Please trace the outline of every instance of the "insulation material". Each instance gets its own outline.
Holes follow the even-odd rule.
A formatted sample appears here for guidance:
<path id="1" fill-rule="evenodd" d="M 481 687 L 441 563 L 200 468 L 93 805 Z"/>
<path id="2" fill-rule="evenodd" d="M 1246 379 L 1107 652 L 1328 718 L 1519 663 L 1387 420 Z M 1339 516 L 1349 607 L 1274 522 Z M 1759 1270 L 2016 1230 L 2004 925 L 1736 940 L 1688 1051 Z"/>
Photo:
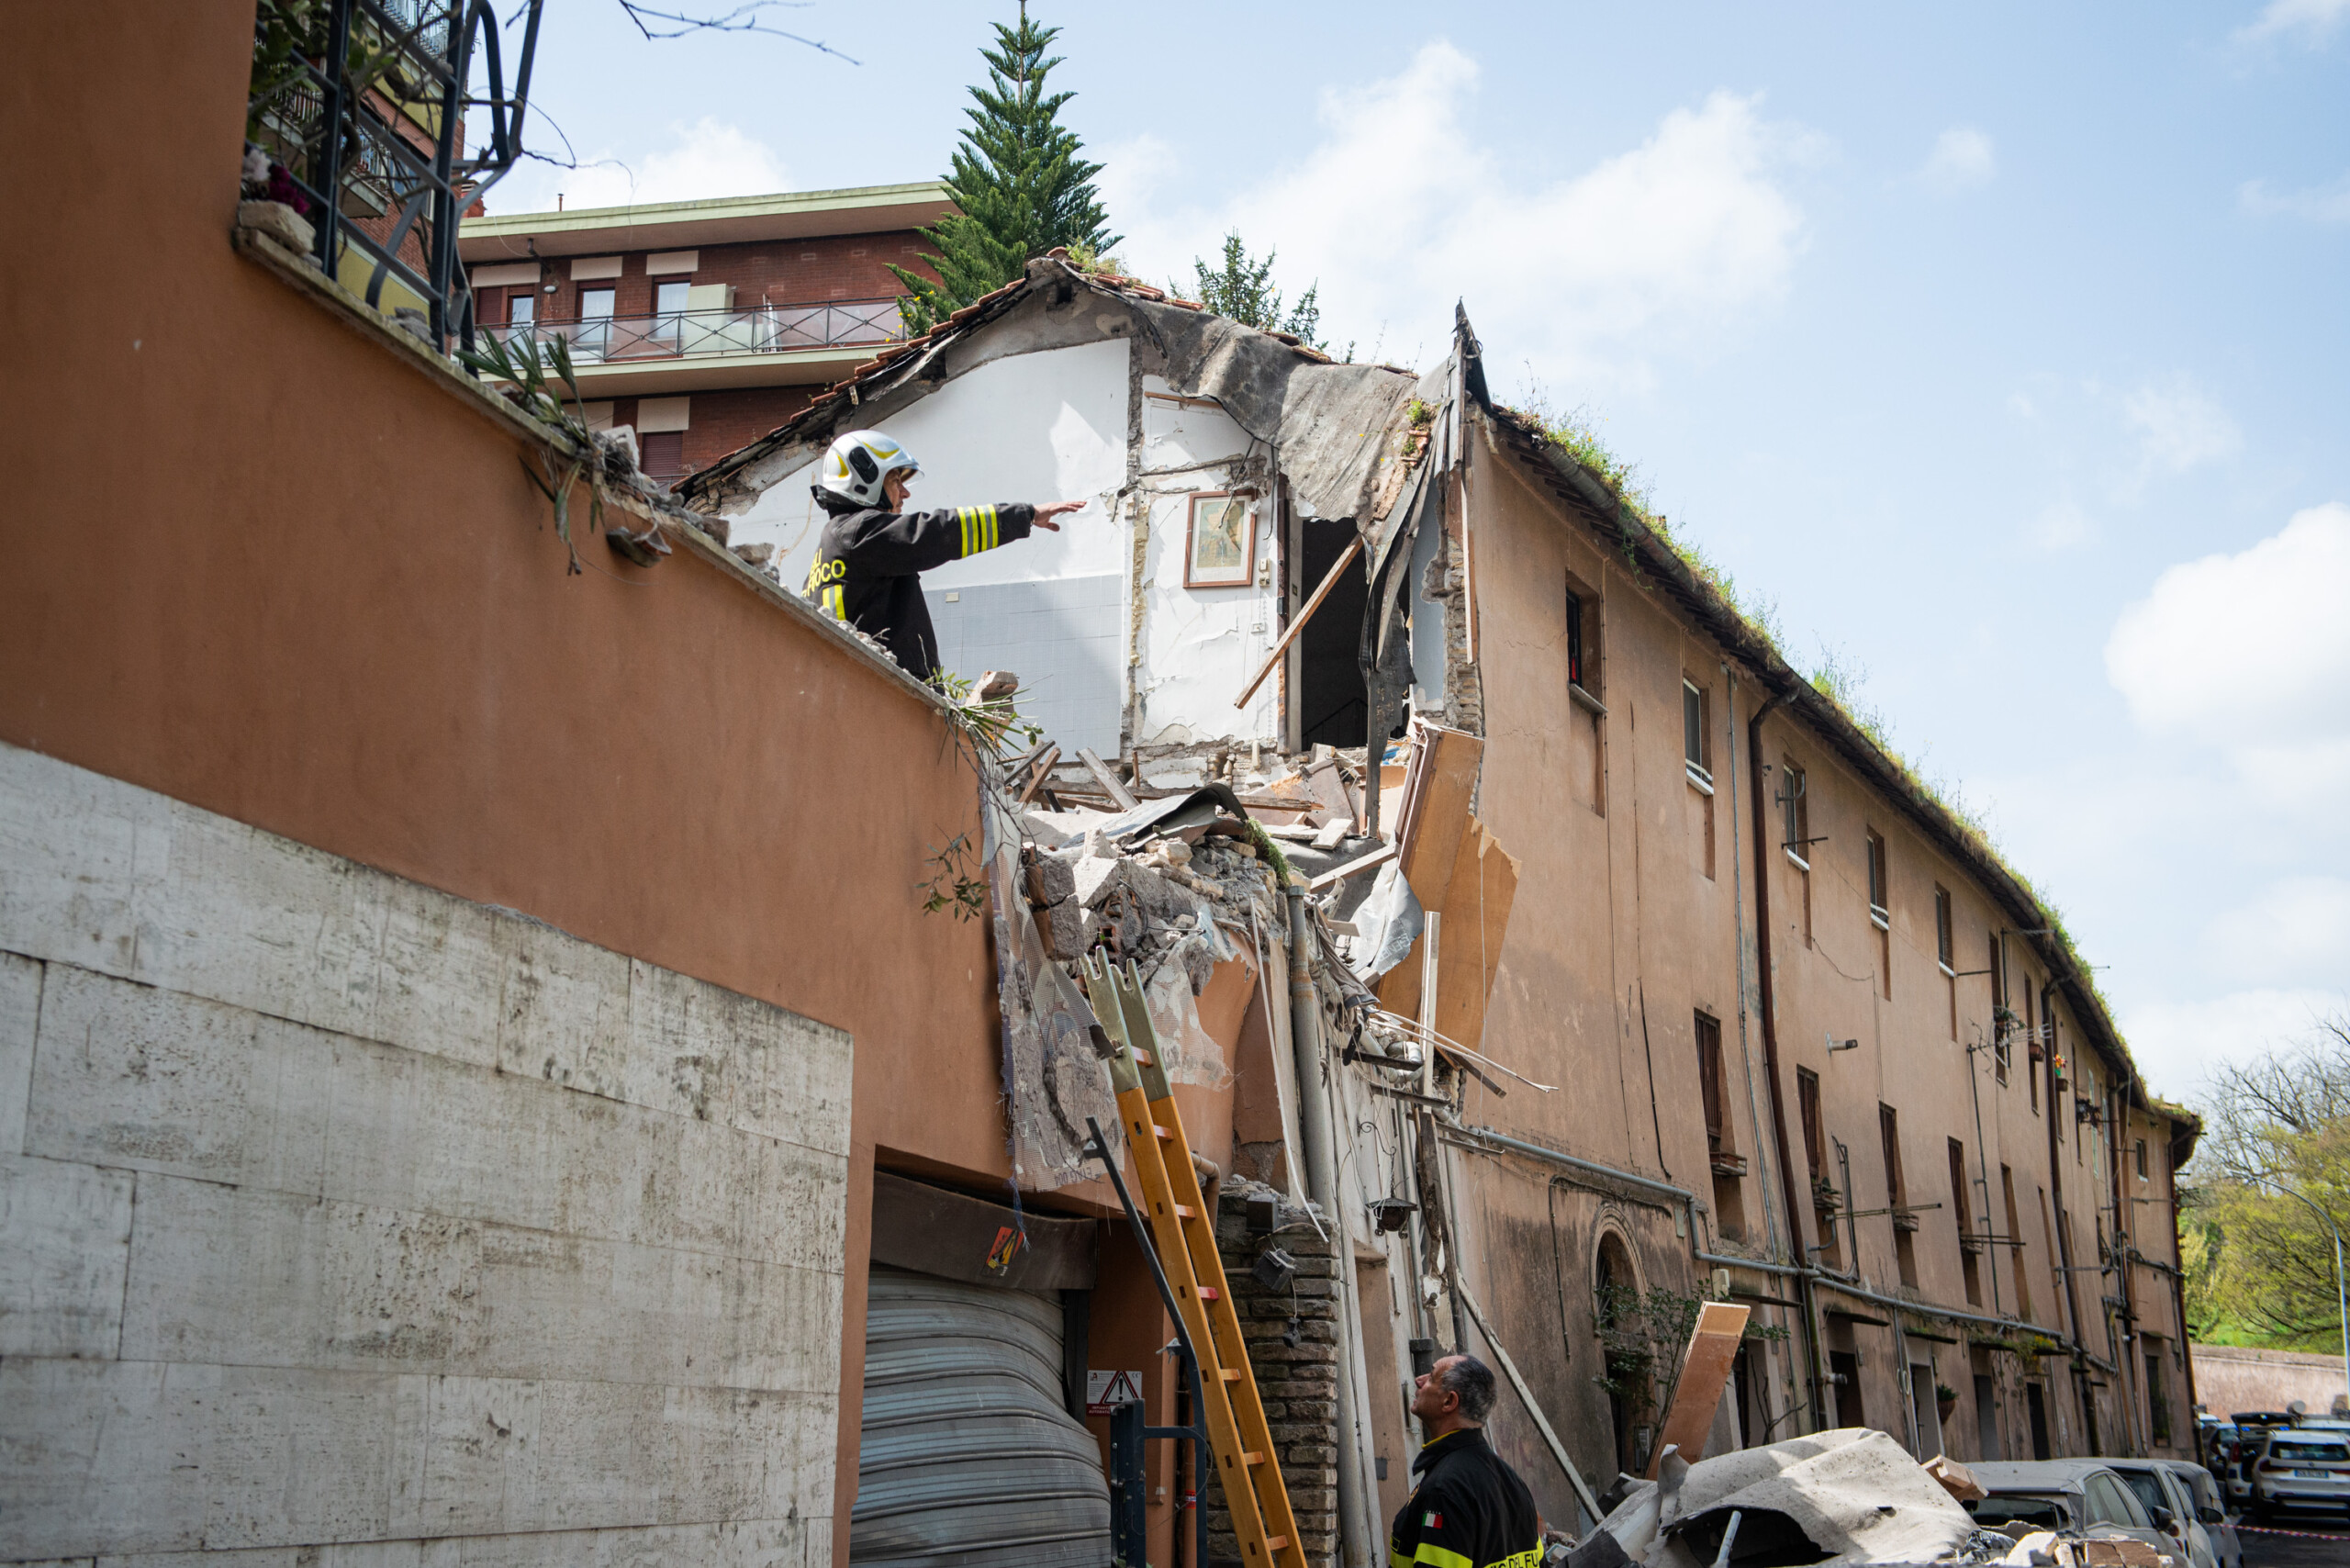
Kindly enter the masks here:
<path id="1" fill-rule="evenodd" d="M 1144 987 L 1144 999 L 1164 1056 L 1163 1065 L 1169 1082 L 1221 1089 L 1231 1078 L 1223 1048 L 1202 1024 L 1190 978 L 1189 955 L 1180 950 L 1161 962 Z M 1182 946 L 1198 948 L 1210 964 L 1239 957 L 1241 952 L 1217 931 L 1203 902 L 1199 917 L 1207 934 L 1189 936 Z"/>
<path id="2" fill-rule="evenodd" d="M 1002 1085 L 1010 1126 L 1011 1158 L 1016 1183 L 1024 1190 L 1055 1190 L 1095 1175 L 1084 1155 L 1088 1115 L 1096 1118 L 1114 1145 L 1122 1146 L 1121 1125 L 1107 1076 L 1091 1040 L 1097 1021 L 1080 990 L 1054 960 L 1024 890 L 1019 820 L 990 791 L 981 800 L 1002 1032 Z"/>
<path id="3" fill-rule="evenodd" d="M 1420 383 L 1412 375 L 1371 366 L 1314 364 L 1272 336 L 1209 313 L 1137 302 L 1129 308 L 1147 319 L 1165 353 L 1169 384 L 1193 396 L 1214 398 L 1244 431 L 1278 450 L 1300 515 L 1328 519 L 1365 516 L 1391 460 L 1382 440 Z"/>
<path id="4" fill-rule="evenodd" d="M 1703 1568 L 1712 1562 L 1732 1511 L 1743 1514 L 1738 1544 L 1750 1555 L 1761 1552 L 1766 1539 L 1774 1541 L 1773 1562 L 1845 1564 L 1929 1562 L 1952 1556 L 1973 1534 L 1973 1520 L 1923 1467 L 1886 1433 L 1867 1428 L 1844 1428 L 1744 1450 L 1690 1465 L 1675 1488 L 1644 1482 L 1601 1525 L 1630 1559 L 1650 1568 Z"/>

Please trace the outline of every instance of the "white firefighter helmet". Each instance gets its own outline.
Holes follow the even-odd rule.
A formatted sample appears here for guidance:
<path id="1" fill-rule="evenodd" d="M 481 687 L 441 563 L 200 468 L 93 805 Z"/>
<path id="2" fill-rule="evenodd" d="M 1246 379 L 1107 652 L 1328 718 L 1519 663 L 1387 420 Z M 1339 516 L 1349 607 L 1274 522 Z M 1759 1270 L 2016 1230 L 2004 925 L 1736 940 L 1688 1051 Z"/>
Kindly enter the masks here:
<path id="1" fill-rule="evenodd" d="M 860 430 L 842 434 L 832 443 L 821 465 L 820 488 L 862 506 L 878 506 L 883 503 L 885 477 L 892 471 L 919 472 L 919 464 L 893 439 L 878 431 Z"/>

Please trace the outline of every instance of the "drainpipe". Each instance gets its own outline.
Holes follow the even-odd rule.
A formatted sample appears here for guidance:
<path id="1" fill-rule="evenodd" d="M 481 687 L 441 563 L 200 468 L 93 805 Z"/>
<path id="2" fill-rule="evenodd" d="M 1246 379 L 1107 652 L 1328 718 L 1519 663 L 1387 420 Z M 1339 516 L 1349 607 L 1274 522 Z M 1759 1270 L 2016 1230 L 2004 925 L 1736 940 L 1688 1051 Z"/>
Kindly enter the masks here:
<path id="1" fill-rule="evenodd" d="M 1320 1008 L 1307 956 L 1310 935 L 1301 884 L 1288 888 L 1292 1048 L 1300 1091 L 1299 1120 L 1309 1193 L 1332 1229 L 1340 1350 L 1349 1363 L 1360 1355 L 1360 1313 L 1354 1309 L 1354 1265 L 1350 1230 L 1340 1212 L 1328 1088 L 1324 1078 Z M 1361 1471 L 1362 1436 L 1358 1428 L 1351 1365 L 1337 1368 L 1336 1400 L 1340 1447 L 1337 1473 L 1342 1562 L 1348 1564 L 1373 1564 L 1373 1545 L 1382 1536 L 1369 1525 Z"/>
<path id="2" fill-rule="evenodd" d="M 1774 1151 L 1779 1168 L 1794 1263 L 1802 1267 L 1811 1262 L 1803 1239 L 1802 1208 L 1790 1158 L 1784 1093 L 1775 1028 L 1769 895 L 1771 864 L 1762 731 L 1764 719 L 1788 700 L 1787 692 L 1768 697 L 1757 709 L 1748 723 L 1748 760 L 1756 873 L 1755 887 L 1758 1019 L 1773 1113 Z M 1809 1413 L 1814 1431 L 1826 1429 L 1815 1294 L 1807 1270 L 1801 1282 Z"/>
<path id="3" fill-rule="evenodd" d="M 2058 981 L 2053 971 L 2041 989 L 2040 1015 L 2048 1036 L 2042 1064 L 2048 1115 L 2047 1137 L 2059 1259 L 2070 1337 L 2076 1346 L 2084 1342 L 2071 1242 L 2070 1216 L 2065 1205 L 2060 1152 L 2059 1109 L 2054 1074 L 2056 1033 L 2051 1010 Z M 2094 1433 L 2097 1423 L 2087 1371 L 2076 1358 L 2073 1368 L 2076 1394 L 2085 1425 Z"/>
<path id="4" fill-rule="evenodd" d="M 2127 1350 L 2116 1357 L 2121 1372 L 2120 1383 L 2131 1414 L 2128 1436 L 2136 1458 L 2151 1451 L 2151 1408 L 2139 1361 L 2141 1338 L 2137 1328 L 2131 1261 L 2135 1225 L 2124 1193 L 2121 1147 L 2126 1126 L 2126 1094 L 2121 1086 L 2109 1083 L 2106 1090 L 2106 1136 L 2109 1146 L 2114 1219 L 2114 1249 L 2121 1289 L 2122 1341 Z"/>

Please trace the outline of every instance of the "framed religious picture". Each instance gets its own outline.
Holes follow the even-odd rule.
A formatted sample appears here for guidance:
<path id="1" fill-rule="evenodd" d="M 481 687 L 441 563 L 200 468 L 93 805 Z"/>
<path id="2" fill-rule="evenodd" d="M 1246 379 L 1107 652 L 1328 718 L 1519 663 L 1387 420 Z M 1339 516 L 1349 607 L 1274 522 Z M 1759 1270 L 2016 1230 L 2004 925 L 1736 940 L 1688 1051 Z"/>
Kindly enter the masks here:
<path id="1" fill-rule="evenodd" d="M 1184 587 L 1191 588 L 1247 587 L 1254 580 L 1255 532 L 1250 496 L 1228 492 L 1202 492 L 1190 496 Z"/>

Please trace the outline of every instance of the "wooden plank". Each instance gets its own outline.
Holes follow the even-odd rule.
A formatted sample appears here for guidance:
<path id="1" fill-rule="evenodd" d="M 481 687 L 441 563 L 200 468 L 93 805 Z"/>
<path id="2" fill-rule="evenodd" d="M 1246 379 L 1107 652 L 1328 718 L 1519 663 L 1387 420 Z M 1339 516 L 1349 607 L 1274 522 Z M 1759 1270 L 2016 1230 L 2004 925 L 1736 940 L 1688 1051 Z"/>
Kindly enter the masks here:
<path id="1" fill-rule="evenodd" d="M 1359 532 L 1342 553 L 1281 637 L 1259 670 L 1233 702 L 1235 709 L 1244 708 L 1273 669 L 1335 587 L 1344 570 L 1361 552 L 1363 541 Z"/>
<path id="2" fill-rule="evenodd" d="M 1693 1463 L 1701 1459 L 1751 1310 L 1747 1306 L 1710 1301 L 1701 1306 L 1682 1361 L 1682 1369 L 1658 1439 L 1649 1475 L 1654 1480 L 1666 1446 L 1677 1444 L 1681 1458 Z"/>
<path id="3" fill-rule="evenodd" d="M 1139 802 L 1135 794 L 1120 780 L 1097 754 L 1089 748 L 1079 747 L 1077 755 L 1097 783 L 1121 811 L 1132 811 Z"/>
<path id="4" fill-rule="evenodd" d="M 1364 871 L 1370 870 L 1395 857 L 1397 851 L 1394 846 L 1388 845 L 1370 854 L 1324 873 L 1309 881 L 1310 890 L 1320 891 Z"/>
<path id="5" fill-rule="evenodd" d="M 1047 742 L 1039 758 L 1028 765 L 1032 770 L 1028 782 L 1023 789 L 1018 798 L 1021 804 L 1024 805 L 1030 802 L 1044 786 L 1053 767 L 1061 755 L 1058 745 Z"/>

